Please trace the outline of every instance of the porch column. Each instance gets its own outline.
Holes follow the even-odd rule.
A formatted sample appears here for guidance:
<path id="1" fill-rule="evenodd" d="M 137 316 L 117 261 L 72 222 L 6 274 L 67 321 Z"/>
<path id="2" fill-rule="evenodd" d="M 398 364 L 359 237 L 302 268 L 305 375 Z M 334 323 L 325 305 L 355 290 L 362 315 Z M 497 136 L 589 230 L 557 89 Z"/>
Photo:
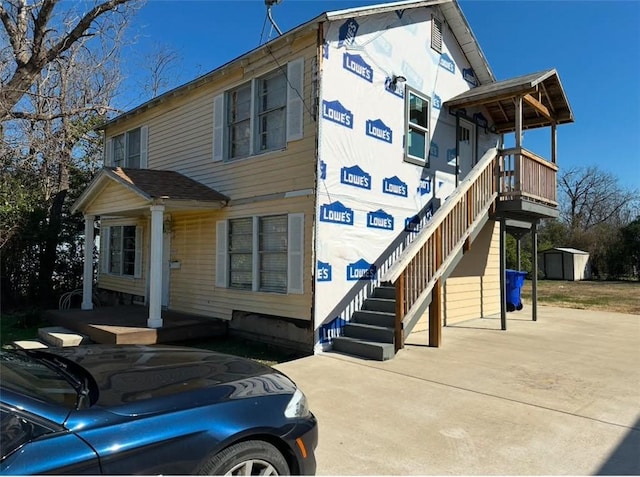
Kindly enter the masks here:
<path id="1" fill-rule="evenodd" d="M 162 205 L 155 205 L 150 207 L 151 213 L 151 229 L 150 250 L 149 285 L 149 309 L 148 328 L 160 328 L 163 324 L 161 313 L 162 287 L 162 267 L 163 245 L 163 224 L 165 207 Z"/>
<path id="2" fill-rule="evenodd" d="M 81 310 L 93 310 L 92 296 L 93 274 L 93 259 L 94 237 L 94 224 L 95 216 L 91 215 L 84 215 L 85 225 L 85 236 L 84 253 L 83 286 L 83 300 L 81 306 Z"/>

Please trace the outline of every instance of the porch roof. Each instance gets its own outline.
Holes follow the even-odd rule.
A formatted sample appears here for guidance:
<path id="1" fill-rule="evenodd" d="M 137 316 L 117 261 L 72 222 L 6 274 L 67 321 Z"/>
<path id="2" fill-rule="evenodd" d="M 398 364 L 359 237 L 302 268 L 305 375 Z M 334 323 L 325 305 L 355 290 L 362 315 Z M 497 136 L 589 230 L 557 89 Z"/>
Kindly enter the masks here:
<path id="1" fill-rule="evenodd" d="M 102 190 L 110 183 L 117 183 L 149 205 L 164 205 L 174 208 L 219 208 L 225 205 L 231 198 L 205 185 L 175 171 L 163 170 L 116 168 L 106 167 L 101 170 L 72 207 L 72 212 L 84 211 L 99 195 Z"/>
<path id="2" fill-rule="evenodd" d="M 489 84 L 484 84 L 456 96 L 444 103 L 448 107 L 453 110 L 477 106 L 483 106 L 489 114 L 497 132 L 501 133 L 512 132 L 516 129 L 516 113 L 515 98 L 523 97 L 522 128 L 527 129 L 574 122 L 573 114 L 556 69 L 547 70 Z"/>

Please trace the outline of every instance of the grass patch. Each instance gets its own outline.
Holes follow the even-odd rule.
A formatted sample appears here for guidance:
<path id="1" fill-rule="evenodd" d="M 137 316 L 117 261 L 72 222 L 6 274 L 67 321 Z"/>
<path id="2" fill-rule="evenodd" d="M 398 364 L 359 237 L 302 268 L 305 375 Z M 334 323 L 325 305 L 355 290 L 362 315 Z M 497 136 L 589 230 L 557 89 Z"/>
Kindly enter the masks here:
<path id="1" fill-rule="evenodd" d="M 38 328 L 49 326 L 48 322 L 44 319 L 40 310 L 29 310 L 25 311 L 7 314 L 3 314 L 0 320 L 0 342 L 2 346 L 8 345 L 14 341 L 36 339 L 38 332 Z"/>
<path id="2" fill-rule="evenodd" d="M 289 351 L 262 343 L 236 338 L 227 337 L 223 338 L 215 338 L 199 340 L 191 340 L 187 341 L 170 343 L 171 345 L 175 345 L 210 350 L 251 359 L 260 363 L 271 366 L 303 357 L 305 354 L 293 351 Z"/>
<path id="3" fill-rule="evenodd" d="M 636 281 L 580 281 L 538 280 L 538 303 L 568 308 L 581 309 L 587 309 L 634 314 L 640 314 L 640 282 Z M 531 280 L 526 280 L 521 293 L 523 301 L 531 303 L 532 285 Z"/>

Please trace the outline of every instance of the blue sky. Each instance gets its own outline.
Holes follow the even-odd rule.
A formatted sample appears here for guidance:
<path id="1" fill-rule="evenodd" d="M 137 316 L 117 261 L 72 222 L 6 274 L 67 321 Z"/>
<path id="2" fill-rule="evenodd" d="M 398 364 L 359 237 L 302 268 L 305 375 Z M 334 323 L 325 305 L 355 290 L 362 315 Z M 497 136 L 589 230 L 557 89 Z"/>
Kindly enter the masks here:
<path id="1" fill-rule="evenodd" d="M 555 67 L 558 71 L 575 116 L 576 123 L 558 127 L 558 164 L 562 168 L 593 164 L 615 175 L 624 187 L 640 190 L 640 1 L 590 1 L 460 0 L 460 5 L 497 79 L 504 79 Z M 187 82 L 257 47 L 262 40 L 277 35 L 265 21 L 266 9 L 263 0 L 148 0 L 131 24 L 130 35 L 137 40 L 125 53 L 132 85 L 135 72 L 145 54 L 160 45 L 178 52 L 179 59 L 171 72 L 172 86 Z M 387 2 L 372 0 L 313 1 L 309 0 L 284 0 L 271 11 L 280 29 L 286 31 L 328 10 L 336 10 Z M 525 133 L 524 145 L 545 157 L 550 157 L 549 128 Z M 127 108 L 135 106 L 139 101 L 129 99 Z"/>

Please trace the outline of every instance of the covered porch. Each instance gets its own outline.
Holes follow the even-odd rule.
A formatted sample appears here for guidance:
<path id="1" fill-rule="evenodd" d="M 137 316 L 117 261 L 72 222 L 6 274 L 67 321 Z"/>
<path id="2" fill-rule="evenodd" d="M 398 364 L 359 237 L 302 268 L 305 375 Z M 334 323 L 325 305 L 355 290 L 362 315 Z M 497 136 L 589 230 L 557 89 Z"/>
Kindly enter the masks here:
<path id="1" fill-rule="evenodd" d="M 501 326 L 504 331 L 507 327 L 505 286 L 506 264 L 506 237 L 509 232 L 518 240 L 517 261 L 520 262 L 520 241 L 525 235 L 530 234 L 533 249 L 532 304 L 532 320 L 537 321 L 537 227 L 541 219 L 558 217 L 557 186 L 557 125 L 575 122 L 573 114 L 556 69 L 552 69 L 480 86 L 455 97 L 445 103 L 452 110 L 462 110 L 469 107 L 482 107 L 489 115 L 493 124 L 492 131 L 502 134 L 495 174 L 497 198 L 492 216 L 500 222 Z M 523 147 L 523 134 L 526 129 L 550 127 L 550 161 Z M 504 136 L 507 132 L 515 135 L 515 146 L 510 148 L 504 148 Z"/>
<path id="2" fill-rule="evenodd" d="M 85 238 L 83 288 L 81 310 L 88 313 L 95 308 L 92 299 L 94 292 L 94 250 L 96 219 L 100 219 L 100 232 L 102 236 L 98 275 L 100 288 L 121 292 L 125 291 L 137 296 L 140 304 L 135 313 L 124 313 L 122 319 L 131 319 L 135 325 L 123 323 L 134 328 L 146 325 L 146 329 L 165 329 L 164 318 L 172 316 L 167 306 L 168 286 L 171 266 L 168 247 L 171 231 L 171 213 L 177 213 L 220 209 L 228 204 L 228 197 L 200 183 L 174 171 L 123 168 L 103 168 L 74 205 L 71 211 L 83 213 L 85 224 Z M 119 235 L 110 237 L 109 230 L 104 223 L 127 223 L 127 226 L 115 226 Z M 143 309 L 146 316 L 146 323 L 140 323 L 139 319 Z M 97 315 L 99 320 L 104 320 L 106 316 L 102 311 Z M 142 237 L 141 224 L 145 225 L 146 233 Z M 102 286 L 100 280 L 108 281 L 110 285 Z M 125 234 L 125 228 L 135 233 Z M 110 313 L 118 313 L 110 306 Z M 119 241 L 119 247 L 112 244 Z M 81 311 L 76 318 L 83 316 Z"/>

